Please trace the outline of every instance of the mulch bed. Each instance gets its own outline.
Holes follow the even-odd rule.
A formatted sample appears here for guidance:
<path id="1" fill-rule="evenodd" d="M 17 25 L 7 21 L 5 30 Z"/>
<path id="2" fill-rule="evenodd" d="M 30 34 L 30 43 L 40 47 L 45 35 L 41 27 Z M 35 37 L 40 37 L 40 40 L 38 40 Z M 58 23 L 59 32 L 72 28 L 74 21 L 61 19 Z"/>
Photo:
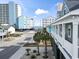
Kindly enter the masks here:
<path id="1" fill-rule="evenodd" d="M 37 43 L 28 43 L 24 44 L 23 48 L 24 47 L 37 47 Z M 44 47 L 45 45 L 39 45 L 39 47 Z M 51 45 L 47 45 L 49 47 L 51 47 Z"/>

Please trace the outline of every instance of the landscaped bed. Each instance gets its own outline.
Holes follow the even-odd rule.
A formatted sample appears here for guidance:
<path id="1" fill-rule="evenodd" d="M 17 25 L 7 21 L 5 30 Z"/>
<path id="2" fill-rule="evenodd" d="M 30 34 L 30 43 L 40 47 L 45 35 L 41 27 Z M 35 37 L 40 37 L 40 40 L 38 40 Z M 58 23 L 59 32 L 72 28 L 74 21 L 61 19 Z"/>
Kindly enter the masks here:
<path id="1" fill-rule="evenodd" d="M 8 34 L 5 36 L 4 37 L 4 41 L 10 41 L 15 40 L 16 37 L 19 37 L 23 34 L 19 33 L 21 34 L 17 33 L 13 33 L 15 34 Z"/>
<path id="2" fill-rule="evenodd" d="M 37 47 L 37 43 L 28 43 L 24 44 L 23 48 L 24 47 Z M 39 45 L 39 47 L 44 47 L 46 45 L 42 44 L 44 45 Z M 51 45 L 48 45 L 46 46 L 51 47 Z"/>
<path id="3" fill-rule="evenodd" d="M 18 34 L 14 33 L 16 34 L 10 34 L 11 37 L 18 37 L 22 35 L 23 34 Z"/>
<path id="4" fill-rule="evenodd" d="M 16 39 L 13 37 L 7 37 L 9 38 L 4 38 L 4 41 L 11 41 Z"/>

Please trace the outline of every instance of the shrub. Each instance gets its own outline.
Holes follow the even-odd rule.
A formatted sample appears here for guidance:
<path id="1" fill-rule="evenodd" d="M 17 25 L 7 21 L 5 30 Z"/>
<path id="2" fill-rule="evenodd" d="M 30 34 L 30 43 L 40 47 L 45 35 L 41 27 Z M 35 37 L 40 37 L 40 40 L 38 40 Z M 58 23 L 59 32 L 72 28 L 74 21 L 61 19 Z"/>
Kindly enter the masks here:
<path id="1" fill-rule="evenodd" d="M 36 57 L 37 56 L 33 55 L 32 54 L 31 59 L 35 59 Z"/>
<path id="2" fill-rule="evenodd" d="M 10 36 L 15 37 L 21 36 L 23 34 L 10 34 Z"/>
<path id="3" fill-rule="evenodd" d="M 33 53 L 36 53 L 38 51 L 34 50 L 33 49 Z"/>

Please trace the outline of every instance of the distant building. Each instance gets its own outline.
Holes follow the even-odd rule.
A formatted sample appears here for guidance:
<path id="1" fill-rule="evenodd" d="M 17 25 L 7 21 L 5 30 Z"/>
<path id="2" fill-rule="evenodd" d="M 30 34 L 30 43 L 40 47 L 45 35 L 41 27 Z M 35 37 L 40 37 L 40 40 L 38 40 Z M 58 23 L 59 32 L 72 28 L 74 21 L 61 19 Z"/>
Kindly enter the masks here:
<path id="1" fill-rule="evenodd" d="M 33 27 L 33 18 L 28 17 L 24 16 L 21 16 L 17 19 L 16 28 L 17 29 L 21 30 L 24 29 L 22 30 L 27 29 L 32 29 Z"/>
<path id="2" fill-rule="evenodd" d="M 33 18 L 29 17 L 26 17 L 27 21 L 27 29 L 33 29 L 34 25 L 33 24 L 34 21 Z"/>
<path id="3" fill-rule="evenodd" d="M 0 24 L 4 24 L 2 23 L 6 24 L 10 23 L 8 22 L 9 20 L 9 9 L 7 8 L 9 8 L 8 4 L 0 4 Z"/>
<path id="4" fill-rule="evenodd" d="M 15 27 L 17 17 L 21 16 L 21 7 L 17 4 L 14 3 L 14 2 L 10 2 L 5 4 L 0 4 L 0 24 L 5 24 L 14 25 Z"/>
<path id="5" fill-rule="evenodd" d="M 57 3 L 56 7 L 57 11 L 57 18 L 59 18 L 63 16 L 63 12 L 62 14 L 63 8 L 63 3 Z"/>
<path id="6" fill-rule="evenodd" d="M 27 27 L 27 20 L 25 16 L 21 16 L 19 17 L 18 17 L 16 25 L 16 29 L 20 29 L 18 30 L 22 29 L 26 29 Z"/>
<path id="7" fill-rule="evenodd" d="M 51 24 L 55 19 L 54 17 L 46 17 L 48 18 L 44 18 L 42 21 L 42 26 L 45 27 Z"/>
<path id="8" fill-rule="evenodd" d="M 57 10 L 58 11 L 62 11 L 63 5 L 63 4 L 64 3 L 60 2 L 56 4 Z"/>

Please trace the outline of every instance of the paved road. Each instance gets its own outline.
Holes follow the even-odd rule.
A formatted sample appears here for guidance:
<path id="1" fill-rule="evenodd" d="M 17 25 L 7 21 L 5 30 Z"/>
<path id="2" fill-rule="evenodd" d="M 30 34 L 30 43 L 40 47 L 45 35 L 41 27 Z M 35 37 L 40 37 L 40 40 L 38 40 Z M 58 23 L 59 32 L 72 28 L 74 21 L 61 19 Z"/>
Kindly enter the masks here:
<path id="1" fill-rule="evenodd" d="M 7 48 L 6 48 L 0 52 L 0 59 L 8 59 L 21 47 L 19 46 L 11 46 Z"/>

